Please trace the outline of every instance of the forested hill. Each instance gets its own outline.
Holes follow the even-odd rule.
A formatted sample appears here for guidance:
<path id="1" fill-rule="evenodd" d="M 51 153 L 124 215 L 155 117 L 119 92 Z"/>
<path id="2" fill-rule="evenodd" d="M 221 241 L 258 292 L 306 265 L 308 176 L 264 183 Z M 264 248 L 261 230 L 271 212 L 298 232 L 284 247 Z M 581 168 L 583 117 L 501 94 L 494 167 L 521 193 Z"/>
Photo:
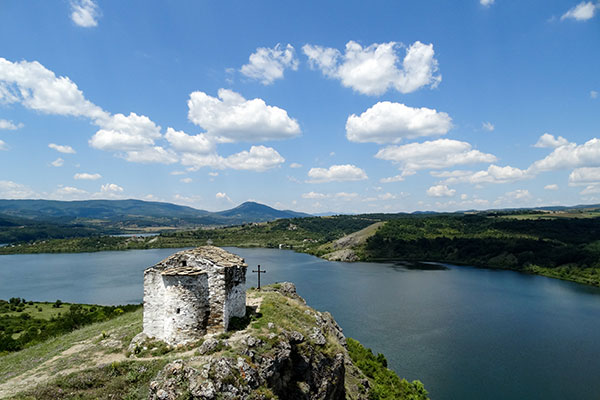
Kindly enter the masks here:
<path id="1" fill-rule="evenodd" d="M 305 217 L 307 214 L 286 210 L 277 210 L 268 206 L 253 202 L 247 202 L 229 210 L 213 212 L 167 203 L 136 200 L 96 200 L 74 201 L 34 200 L 0 200 L 0 243 L 9 243 L 56 238 L 78 237 L 105 234 L 152 231 L 163 231 L 169 229 L 190 229 L 196 227 L 240 225 L 246 223 L 270 221 L 281 218 Z"/>

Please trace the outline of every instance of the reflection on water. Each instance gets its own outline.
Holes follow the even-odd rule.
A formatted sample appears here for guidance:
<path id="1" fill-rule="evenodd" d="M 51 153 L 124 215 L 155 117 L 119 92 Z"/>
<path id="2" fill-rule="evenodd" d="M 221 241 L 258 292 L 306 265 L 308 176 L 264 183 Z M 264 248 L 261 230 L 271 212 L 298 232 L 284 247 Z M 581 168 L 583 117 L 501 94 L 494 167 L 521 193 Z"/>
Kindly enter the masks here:
<path id="1" fill-rule="evenodd" d="M 422 380 L 434 399 L 597 399 L 600 389 L 597 373 L 600 369 L 600 343 L 596 336 L 600 329 L 600 289 L 509 271 L 485 270 L 467 267 L 444 266 L 422 263 L 415 265 L 328 262 L 311 256 L 286 250 L 229 248 L 246 259 L 252 269 L 259 264 L 268 272 L 260 277 L 262 282 L 292 281 L 309 304 L 317 309 L 330 311 L 343 328 L 346 335 L 357 338 L 367 346 L 385 354 L 391 367 L 403 377 Z M 19 255 L 0 256 L 0 298 L 21 297 L 34 300 L 65 301 L 107 304 L 138 303 L 143 299 L 142 271 L 178 249 L 158 249 L 103 253 Z M 247 286 L 257 286 L 256 275 L 248 272 Z"/>

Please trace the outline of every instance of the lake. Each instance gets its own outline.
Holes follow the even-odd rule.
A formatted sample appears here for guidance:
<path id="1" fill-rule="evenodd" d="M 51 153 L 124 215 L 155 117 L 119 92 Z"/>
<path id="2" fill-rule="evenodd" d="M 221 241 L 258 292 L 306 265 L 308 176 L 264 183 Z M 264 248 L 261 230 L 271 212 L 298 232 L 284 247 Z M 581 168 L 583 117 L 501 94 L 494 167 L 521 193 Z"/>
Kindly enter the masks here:
<path id="1" fill-rule="evenodd" d="M 390 264 L 329 262 L 315 257 L 286 250 L 227 248 L 246 259 L 251 269 L 259 264 L 268 271 L 261 278 L 262 282 L 291 281 L 297 285 L 298 291 L 312 307 L 331 312 L 348 336 L 356 338 L 376 352 L 384 353 L 392 369 L 409 380 L 420 379 L 429 391 L 432 399 L 594 399 L 600 398 L 600 339 L 600 289 L 516 272 L 449 266 L 447 270 L 421 270 Z M 0 298 L 23 297 L 29 300 L 114 304 L 142 302 L 142 270 L 178 250 L 173 248 L 119 252 L 68 254 L 0 255 Z M 248 272 L 247 287 L 256 286 L 256 275 Z"/>

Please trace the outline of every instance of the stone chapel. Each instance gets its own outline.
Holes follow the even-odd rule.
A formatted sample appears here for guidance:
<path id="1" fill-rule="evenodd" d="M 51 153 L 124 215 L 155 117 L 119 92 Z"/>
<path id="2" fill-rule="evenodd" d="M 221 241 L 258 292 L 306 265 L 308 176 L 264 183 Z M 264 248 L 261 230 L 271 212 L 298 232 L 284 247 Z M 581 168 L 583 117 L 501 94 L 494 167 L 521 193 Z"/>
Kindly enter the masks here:
<path id="1" fill-rule="evenodd" d="M 226 331 L 231 317 L 244 317 L 246 312 L 245 285 L 245 277 L 247 266 L 243 258 L 213 246 L 203 246 L 197 248 L 176 253 L 144 271 L 144 306 L 143 331 L 147 336 L 162 340 L 171 345 L 183 344 L 196 341 L 208 333 L 217 333 Z"/>

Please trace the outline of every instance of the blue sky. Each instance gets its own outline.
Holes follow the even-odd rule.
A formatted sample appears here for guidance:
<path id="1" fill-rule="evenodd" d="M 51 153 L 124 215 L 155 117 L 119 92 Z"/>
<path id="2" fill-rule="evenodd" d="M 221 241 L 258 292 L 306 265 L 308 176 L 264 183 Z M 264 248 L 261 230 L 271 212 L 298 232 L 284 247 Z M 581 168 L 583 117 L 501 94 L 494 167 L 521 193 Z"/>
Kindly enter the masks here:
<path id="1" fill-rule="evenodd" d="M 515 1 L 497 0 L 431 1 L 259 2 L 37 0 L 0 0 L 0 198 L 42 198 L 66 200 L 101 198 L 131 198 L 172 202 L 210 210 L 226 209 L 247 200 L 308 212 L 391 212 L 425 210 L 454 210 L 600 203 L 600 3 L 593 1 Z"/>

